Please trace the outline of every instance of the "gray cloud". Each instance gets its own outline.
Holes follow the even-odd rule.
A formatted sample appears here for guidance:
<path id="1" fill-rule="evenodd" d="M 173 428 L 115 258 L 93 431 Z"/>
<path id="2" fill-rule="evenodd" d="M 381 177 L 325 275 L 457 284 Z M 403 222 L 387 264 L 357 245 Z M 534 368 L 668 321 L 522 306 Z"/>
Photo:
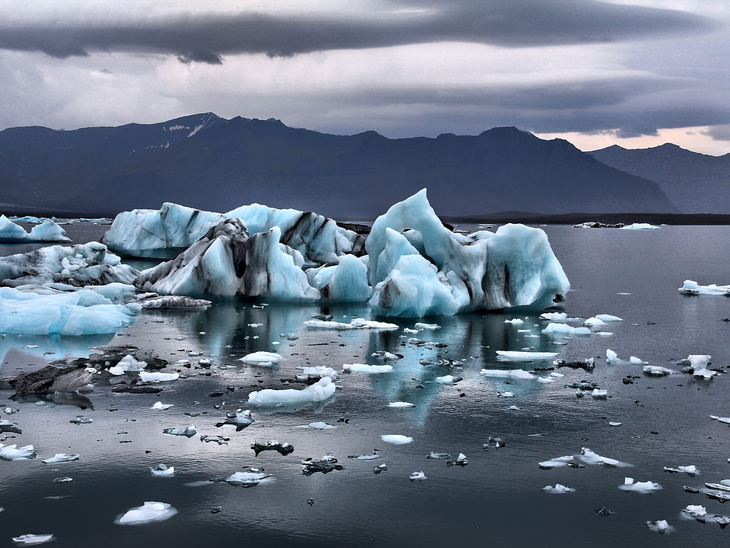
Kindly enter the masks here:
<path id="1" fill-rule="evenodd" d="M 244 53 L 264 53 L 270 56 L 290 56 L 303 53 L 336 49 L 358 49 L 450 41 L 459 41 L 513 47 L 610 42 L 658 36 L 705 32 L 716 27 L 709 18 L 677 11 L 602 3 L 594 0 L 452 0 L 446 3 L 427 0 L 385 0 L 371 13 L 354 17 L 305 14 L 282 16 L 252 13 L 236 15 L 210 14 L 179 16 L 163 19 L 131 19 L 112 24 L 88 23 L 24 24 L 0 25 L 0 49 L 41 52 L 61 59 L 101 51 L 156 53 L 175 55 L 184 63 L 196 62 L 220 64 L 225 55 Z"/>

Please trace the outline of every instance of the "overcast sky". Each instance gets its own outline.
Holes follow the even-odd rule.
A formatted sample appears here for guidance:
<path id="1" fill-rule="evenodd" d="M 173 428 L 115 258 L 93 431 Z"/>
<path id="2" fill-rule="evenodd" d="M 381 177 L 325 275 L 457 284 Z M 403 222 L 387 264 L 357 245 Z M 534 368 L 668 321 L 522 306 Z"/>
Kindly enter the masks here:
<path id="1" fill-rule="evenodd" d="M 0 0 L 0 128 L 34 125 L 70 129 L 89 126 L 152 123 L 201 112 L 213 112 L 222 117 L 278 118 L 288 125 L 344 135 L 372 129 L 388 137 L 433 136 L 446 133 L 474 135 L 496 126 L 516 126 L 544 137 L 564 137 L 585 151 L 616 143 L 629 148 L 648 147 L 670 141 L 692 150 L 713 154 L 730 153 L 730 2 L 723 0 L 311 0 L 173 0 L 169 2 L 92 0 Z"/>

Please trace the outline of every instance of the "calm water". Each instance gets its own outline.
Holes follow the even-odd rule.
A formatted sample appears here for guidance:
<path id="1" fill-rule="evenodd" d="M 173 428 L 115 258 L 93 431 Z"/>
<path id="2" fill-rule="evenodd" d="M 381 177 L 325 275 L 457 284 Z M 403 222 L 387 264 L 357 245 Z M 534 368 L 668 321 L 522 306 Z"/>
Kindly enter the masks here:
<path id="1" fill-rule="evenodd" d="M 560 346 L 539 332 L 544 325 L 535 314 L 479 314 L 427 319 L 443 328 L 419 333 L 331 332 L 304 330 L 303 322 L 323 310 L 346 322 L 354 315 L 369 317 L 367 307 L 271 306 L 256 310 L 247 303 L 220 303 L 205 312 L 147 312 L 118 336 L 85 341 L 5 338 L 1 347 L 3 377 L 66 353 L 84 353 L 93 344 L 133 344 L 167 360 L 190 359 L 189 378 L 172 383 L 159 395 L 113 394 L 109 386 L 99 386 L 88 397 L 94 409 L 11 401 L 12 391 L 0 389 L 0 406 L 21 409 L 11 417 L 24 431 L 4 443 L 34 444 L 40 455 L 36 460 L 0 462 L 0 547 L 12 544 L 10 537 L 28 533 L 55 533 L 55 546 L 258 546 L 481 546 L 493 543 L 508 547 L 727 546 L 730 530 L 679 518 L 680 510 L 689 504 L 703 504 L 710 513 L 730 514 L 720 503 L 681 489 L 730 477 L 730 429 L 708 415 L 730 416 L 727 375 L 702 383 L 680 373 L 660 379 L 642 377 L 640 365 L 605 365 L 605 350 L 610 347 L 626 360 L 631 354 L 663 367 L 690 354 L 712 354 L 714 367 L 730 363 L 730 301 L 723 297 L 683 297 L 676 290 L 687 277 L 702 283 L 729 283 L 730 227 L 664 227 L 659 231 L 579 230 L 563 226 L 543 227 L 573 286 L 563 308 L 570 316 L 618 315 L 625 321 L 604 327 L 615 335 L 573 339 Z M 293 413 L 254 413 L 255 424 L 237 433 L 233 426 L 215 427 L 226 411 L 244 407 L 250 390 L 281 387 L 305 365 L 329 365 L 340 371 L 344 363 L 381 363 L 369 356 L 379 349 L 403 354 L 391 373 L 382 375 L 341 375 L 334 399 L 321 409 L 305 408 Z M 494 351 L 528 349 L 557 352 L 566 359 L 598 357 L 595 372 L 560 368 L 565 377 L 551 384 L 482 378 L 480 368 L 501 367 Z M 579 452 L 582 446 L 635 467 L 539 470 L 537 462 Z M 132 527 L 113 524 L 118 515 L 149 500 L 171 503 L 180 513 L 167 521 Z M 248 465 L 263 467 L 273 478 L 247 489 L 220 483 L 194 487 L 185 484 L 230 475 Z M 326 474 L 302 475 L 300 460 L 332 452 L 345 469 Z M 228 446 L 163 435 L 162 428 L 195 425 L 199 433 L 230 436 Z M 256 350 L 277 351 L 287 358 L 277 369 L 240 366 L 239 357 Z M 579 399 L 565 384 L 584 379 L 595 381 L 610 394 L 608 400 Z M 648 496 L 618 490 L 627 476 L 660 483 L 663 489 Z M 289 442 L 296 450 L 286 457 L 270 451 L 255 457 L 249 444 L 272 439 Z M 431 451 L 466 454 L 470 464 L 463 468 L 424 458 Z M 78 462 L 48 466 L 40 461 L 60 452 L 82 454 Z M 664 536 L 647 530 L 643 521 L 666 519 L 677 531 Z M 148 468 L 162 462 L 177 469 L 174 479 L 152 478 Z M 693 464 L 702 471 L 695 477 L 665 473 L 662 467 Z M 68 233 L 77 242 L 90 238 L 99 227 L 74 225 Z M 412 444 L 396 446 L 381 442 L 380 434 L 402 434 L 414 437 Z M 419 358 L 462 360 L 461 368 L 419 364 Z M 575 493 L 551 496 L 540 489 L 560 483 L 576 489 Z M 464 379 L 453 387 L 435 383 L 434 378 L 451 373 Z M 482 450 L 490 435 L 504 439 L 505 448 Z M 370 453 L 379 448 L 381 460 L 357 461 L 346 456 Z M 409 344 L 408 337 L 448 344 L 445 348 Z M 337 427 L 320 431 L 300 427 L 319 420 Z M 387 409 L 391 401 L 412 401 L 414 409 Z M 210 370 L 196 368 L 198 355 L 213 358 Z M 77 426 L 68 422 L 81 413 L 94 423 Z M 155 401 L 175 404 L 167 411 L 149 410 Z M 429 479 L 411 483 L 407 476 L 421 470 Z M 604 505 L 616 514 L 600 518 L 594 511 Z M 514 316 L 526 319 L 522 327 L 503 323 Z M 386 462 L 388 470 L 375 476 L 372 466 Z M 629 374 L 641 377 L 627 386 L 621 380 Z M 72 483 L 52 483 L 61 475 L 74 478 Z M 514 399 L 497 397 L 503 390 L 515 393 Z M 401 327 L 412 327 L 416 320 L 401 320 Z M 0 245 L 0 255 L 18 249 Z M 222 397 L 208 395 L 236 387 Z"/>

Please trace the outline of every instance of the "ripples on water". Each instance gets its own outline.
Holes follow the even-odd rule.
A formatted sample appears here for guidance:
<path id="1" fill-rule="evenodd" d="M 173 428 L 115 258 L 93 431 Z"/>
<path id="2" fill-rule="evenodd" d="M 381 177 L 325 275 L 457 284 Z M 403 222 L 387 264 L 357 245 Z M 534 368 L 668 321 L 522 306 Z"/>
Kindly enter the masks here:
<path id="1" fill-rule="evenodd" d="M 0 409 L 9 406 L 21 409 L 9 418 L 24 430 L 4 443 L 34 444 L 39 453 L 37 460 L 0 463 L 0 545 L 11 545 L 10 537 L 28 533 L 55 533 L 55 546 L 239 546 L 243 544 L 274 546 L 424 546 L 500 544 L 510 546 L 726 546 L 730 531 L 679 518 L 680 510 L 689 504 L 704 504 L 709 512 L 730 514 L 720 503 L 681 489 L 730 477 L 728 427 L 709 418 L 709 414 L 729 416 L 726 375 L 704 383 L 682 374 L 657 379 L 643 378 L 640 366 L 605 364 L 605 348 L 667 367 L 690 354 L 712 354 L 714 367 L 729 363 L 730 298 L 681 296 L 676 290 L 687 277 L 702 283 L 729 283 L 730 231 L 727 227 L 668 227 L 648 232 L 544 227 L 573 287 L 563 308 L 571 316 L 618 315 L 625 321 L 603 327 L 614 336 L 575 338 L 560 346 L 542 334 L 538 314 L 477 314 L 427 319 L 443 328 L 419 333 L 358 331 L 338 332 L 305 330 L 302 322 L 324 311 L 345 322 L 354 315 L 370 316 L 366 306 L 272 306 L 256 310 L 248 303 L 219 303 L 205 312 L 145 312 L 132 326 L 116 336 L 83 341 L 5 338 L 2 342 L 3 376 L 15 375 L 15 367 L 40 366 L 64 353 L 79 354 L 98 344 L 133 344 L 171 362 L 188 357 L 194 368 L 179 368 L 190 377 L 171 384 L 159 395 L 117 394 L 101 385 L 89 397 L 94 410 L 67 405 L 11 401 L 12 391 L 0 389 Z M 344 363 L 381 363 L 369 356 L 380 349 L 403 354 L 391 373 L 379 375 L 341 374 L 334 400 L 317 414 L 309 407 L 293 413 L 254 413 L 256 423 L 238 433 L 233 426 L 215 427 L 227 410 L 244 407 L 250 390 L 287 387 L 280 380 L 293 378 L 299 365 L 328 365 L 340 371 Z M 597 358 L 595 372 L 560 368 L 565 377 L 551 384 L 483 378 L 480 369 L 500 366 L 495 350 L 557 351 L 563 359 Z M 538 469 L 538 461 L 580 452 L 581 446 L 634 465 L 630 468 Z M 170 503 L 180 512 L 168 521 L 133 527 L 114 525 L 117 515 L 150 500 Z M 228 476 L 246 466 L 262 466 L 273 478 L 249 489 L 218 483 L 190 488 L 187 483 Z M 195 425 L 200 433 L 230 436 L 228 446 L 163 435 L 162 428 Z M 345 469 L 304 477 L 299 461 L 332 452 Z M 241 365 L 237 358 L 257 350 L 277 351 L 287 358 L 276 370 Z M 608 400 L 578 399 L 565 383 L 593 379 L 610 394 Z M 618 490 L 627 476 L 661 483 L 664 489 L 649 496 Z M 269 450 L 255 457 L 250 443 L 272 439 L 289 442 L 296 448 L 288 457 Z M 470 465 L 447 467 L 444 461 L 424 459 L 430 451 L 466 454 Z M 664 537 L 647 529 L 643 521 L 667 519 L 678 531 Z M 663 472 L 664 466 L 696 464 L 702 474 L 693 478 Z M 48 465 L 40 461 L 60 452 L 82 454 L 78 462 Z M 89 240 L 99 227 L 74 225 L 68 232 L 75 241 Z M 152 478 L 148 468 L 162 462 L 177 469 L 174 478 Z M 399 446 L 382 443 L 380 434 L 412 435 L 414 443 Z M 420 358 L 462 360 L 464 367 L 422 366 Z M 560 483 L 576 489 L 575 493 L 551 496 L 540 489 Z M 409 337 L 446 343 L 447 348 L 421 347 L 406 342 Z M 452 387 L 436 383 L 434 378 L 451 373 L 464 379 Z M 372 453 L 377 448 L 383 458 L 373 461 L 352 460 L 346 456 Z M 296 427 L 321 420 L 337 427 L 320 431 Z M 505 448 L 482 450 L 490 435 L 504 439 Z M 196 368 L 198 355 L 213 358 L 211 370 Z M 412 401 L 414 409 L 390 409 L 391 401 Z M 68 422 L 79 414 L 93 419 L 93 424 L 75 425 Z M 155 401 L 175 404 L 167 412 L 149 409 Z M 410 483 L 408 475 L 422 469 L 428 480 Z M 617 513 L 601 518 L 593 512 L 604 505 Z M 522 327 L 503 323 L 514 316 L 526 320 Z M 375 476 L 372 467 L 385 462 L 389 469 Z M 73 476 L 72 483 L 52 483 L 59 476 Z M 223 396 L 208 397 L 230 386 L 236 389 Z M 416 320 L 395 320 L 403 327 L 412 327 Z M 12 246 L 0 246 L 0 254 L 14 253 Z M 631 384 L 622 384 L 627 375 L 640 376 Z M 280 335 L 289 333 L 300 337 L 291 341 Z M 497 397 L 508 390 L 514 398 Z"/>

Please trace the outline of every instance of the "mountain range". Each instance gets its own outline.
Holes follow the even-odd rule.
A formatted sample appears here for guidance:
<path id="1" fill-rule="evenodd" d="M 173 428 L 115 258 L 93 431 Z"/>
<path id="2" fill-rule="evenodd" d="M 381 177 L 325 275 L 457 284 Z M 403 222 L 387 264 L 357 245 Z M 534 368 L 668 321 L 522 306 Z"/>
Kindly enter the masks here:
<path id="1" fill-rule="evenodd" d="M 668 143 L 657 147 L 631 150 L 615 145 L 588 153 L 605 164 L 628 173 L 658 182 L 670 201 L 681 211 L 687 213 L 699 213 L 730 214 L 730 153 L 718 157 L 697 153 L 683 149 L 674 144 Z"/>
<path id="2" fill-rule="evenodd" d="M 0 208 L 5 212 L 50 212 L 108 216 L 134 208 L 158 208 L 166 201 L 222 212 L 256 201 L 274 207 L 291 207 L 339 218 L 372 219 L 393 204 L 426 187 L 435 210 L 441 215 L 460 216 L 516 211 L 550 214 L 579 213 L 677 213 L 685 203 L 673 203 L 659 184 L 637 173 L 628 173 L 600 161 L 602 151 L 587 155 L 563 139 L 545 140 L 512 127 L 493 128 L 474 137 L 445 134 L 432 138 L 390 139 L 371 131 L 345 137 L 289 127 L 278 121 L 240 118 L 224 119 L 208 112 L 150 125 L 135 124 L 64 131 L 38 127 L 11 128 L 0 132 Z"/>

